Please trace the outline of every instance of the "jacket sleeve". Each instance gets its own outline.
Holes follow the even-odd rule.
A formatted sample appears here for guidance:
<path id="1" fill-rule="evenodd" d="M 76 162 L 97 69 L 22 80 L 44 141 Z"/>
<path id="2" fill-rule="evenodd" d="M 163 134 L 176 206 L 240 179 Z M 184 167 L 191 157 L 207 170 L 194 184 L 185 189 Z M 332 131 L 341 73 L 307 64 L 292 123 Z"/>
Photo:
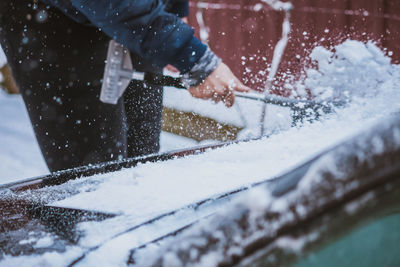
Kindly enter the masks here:
<path id="1" fill-rule="evenodd" d="M 181 18 L 184 17 L 188 16 L 189 12 L 189 5 L 188 0 L 168 0 L 166 6 L 166 11 L 170 13 L 174 14 Z"/>
<path id="2" fill-rule="evenodd" d="M 131 51 L 161 67 L 170 64 L 176 67 L 183 73 L 188 72 L 206 51 L 207 47 L 194 37 L 194 31 L 190 26 L 182 22 L 177 16 L 166 11 L 164 2 L 160 0 L 72 0 L 73 6 L 86 16 L 90 22 L 100 28 L 109 36 L 125 46 Z"/>

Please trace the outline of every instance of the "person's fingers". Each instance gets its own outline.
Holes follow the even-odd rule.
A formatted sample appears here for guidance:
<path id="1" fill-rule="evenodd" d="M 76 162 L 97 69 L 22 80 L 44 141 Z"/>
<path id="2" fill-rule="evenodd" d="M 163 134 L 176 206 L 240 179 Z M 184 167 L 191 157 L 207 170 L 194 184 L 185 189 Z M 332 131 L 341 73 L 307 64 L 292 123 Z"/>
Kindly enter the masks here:
<path id="1" fill-rule="evenodd" d="M 193 97 L 197 97 L 197 88 L 195 87 L 191 87 L 189 88 L 188 89 L 189 92 Z"/>
<path id="2" fill-rule="evenodd" d="M 240 80 L 233 76 L 233 80 L 232 78 L 227 85 L 228 87 L 231 91 L 246 92 L 250 91 L 251 89 L 243 84 Z"/>
<path id="3" fill-rule="evenodd" d="M 235 81 L 234 85 L 235 85 L 233 89 L 234 91 L 243 92 L 247 92 L 251 90 L 250 88 L 244 85 L 241 81 L 236 78 Z"/>
<path id="4" fill-rule="evenodd" d="M 212 97 L 211 98 L 212 101 L 216 103 L 217 103 L 223 100 L 223 96 L 218 94 L 219 93 L 213 93 Z"/>
<path id="5" fill-rule="evenodd" d="M 206 99 L 203 93 L 202 93 L 200 88 L 198 87 L 192 87 L 188 89 L 188 90 L 193 97 L 202 99 Z"/>
<path id="6" fill-rule="evenodd" d="M 231 86 L 227 85 L 223 86 L 222 85 L 222 90 L 220 90 L 224 93 L 221 93 L 225 96 L 229 94 L 233 89 L 232 90 Z"/>
<path id="7" fill-rule="evenodd" d="M 225 105 L 225 106 L 229 108 L 230 107 L 234 104 L 235 98 L 235 96 L 233 92 L 232 91 L 228 91 L 230 92 L 224 97 L 223 101 Z"/>
<path id="8" fill-rule="evenodd" d="M 235 91 L 242 92 L 248 92 L 252 89 L 242 84 L 241 84 L 235 87 Z"/>
<path id="9" fill-rule="evenodd" d="M 196 98 L 207 99 L 211 100 L 217 103 L 222 101 L 227 107 L 231 107 L 234 103 L 235 99 L 234 91 L 243 92 L 248 92 L 250 89 L 241 82 L 231 71 L 225 64 L 221 63 L 207 79 L 203 83 L 198 86 L 193 88 L 189 88 L 190 93 Z"/>

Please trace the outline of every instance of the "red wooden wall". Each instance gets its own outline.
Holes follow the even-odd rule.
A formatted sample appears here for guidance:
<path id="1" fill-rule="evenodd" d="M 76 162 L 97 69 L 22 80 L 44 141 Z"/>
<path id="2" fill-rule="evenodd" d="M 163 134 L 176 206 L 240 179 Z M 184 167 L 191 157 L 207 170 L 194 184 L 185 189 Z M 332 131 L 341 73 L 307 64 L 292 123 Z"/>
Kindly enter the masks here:
<path id="1" fill-rule="evenodd" d="M 333 46 L 349 38 L 357 40 L 375 40 L 379 46 L 393 52 L 393 63 L 400 63 L 400 0 L 293 0 L 294 8 L 291 12 L 291 25 L 292 29 L 289 42 L 279 70 L 278 79 L 282 79 L 283 74 L 289 72 L 298 76 L 305 63 L 305 58 L 316 45 Z M 274 48 L 281 35 L 281 30 L 284 13 L 280 11 L 274 11 L 267 5 L 255 0 L 191 0 L 190 4 L 191 8 L 189 22 L 199 32 L 199 21 L 196 17 L 197 11 L 202 10 L 204 22 L 209 32 L 209 44 L 213 49 L 247 85 L 259 90 L 264 90 L 267 74 L 263 73 L 271 62 Z"/>

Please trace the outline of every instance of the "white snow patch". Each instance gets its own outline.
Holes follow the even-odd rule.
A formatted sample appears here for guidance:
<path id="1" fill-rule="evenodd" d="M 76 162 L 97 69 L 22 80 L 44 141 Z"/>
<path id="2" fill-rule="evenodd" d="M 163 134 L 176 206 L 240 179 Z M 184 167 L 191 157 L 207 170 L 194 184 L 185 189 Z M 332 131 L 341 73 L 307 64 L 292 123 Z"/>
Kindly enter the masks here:
<path id="1" fill-rule="evenodd" d="M 61 267 L 66 266 L 77 257 L 81 255 L 83 249 L 76 247 L 68 247 L 66 252 L 62 253 L 56 252 L 48 252 L 41 255 L 29 256 L 21 256 L 13 257 L 6 255 L 4 257 L 0 262 L 0 267 L 19 266 L 44 267 L 42 266 Z"/>
<path id="2" fill-rule="evenodd" d="M 242 198 L 238 198 L 237 202 L 241 202 L 243 201 L 250 209 L 250 216 L 249 221 L 253 221 L 257 218 L 264 215 L 264 212 L 266 208 L 270 205 L 273 199 L 273 197 L 267 193 L 266 194 L 265 188 L 255 188 L 244 197 Z"/>
<path id="3" fill-rule="evenodd" d="M 197 262 L 199 263 L 191 265 L 194 267 L 202 267 L 217 266 L 217 263 L 221 261 L 222 259 L 220 254 L 216 252 L 211 252 L 207 254 L 200 258 L 200 262 Z"/>
<path id="4" fill-rule="evenodd" d="M 311 241 L 316 240 L 319 236 L 319 234 L 315 232 L 307 236 L 300 238 L 287 237 L 289 236 L 280 237 L 276 242 L 276 246 L 295 252 L 301 252 L 301 250 L 305 247 L 303 246 L 307 244 Z"/>
<path id="5" fill-rule="evenodd" d="M 32 237 L 28 239 L 26 239 L 19 241 L 19 244 L 23 245 L 28 244 L 34 243 L 37 239 L 33 237 Z"/>
<path id="6" fill-rule="evenodd" d="M 179 267 L 183 266 L 183 265 L 180 260 L 175 254 L 176 253 L 167 253 L 167 254 L 163 256 L 163 259 L 162 266 L 167 267 Z"/>
<path id="7" fill-rule="evenodd" d="M 361 207 L 371 200 L 374 199 L 375 195 L 374 192 L 370 192 L 366 194 L 359 199 L 355 201 L 351 202 L 345 206 L 345 211 L 349 214 L 353 214 L 359 210 L 360 208 Z"/>
<path id="8" fill-rule="evenodd" d="M 40 151 L 24 104 L 22 100 L 21 96 L 9 95 L 4 92 L 0 89 L 0 184 L 17 181 L 26 178 L 47 174 L 48 170 Z"/>
<path id="9" fill-rule="evenodd" d="M 398 79 L 399 66 L 390 64 L 391 60 L 378 48 L 376 44 L 370 41 L 365 44 L 361 42 L 352 40 L 348 40 L 330 50 L 323 47 L 316 47 L 312 52 L 310 56 L 317 64 L 317 69 L 311 68 L 306 70 L 306 78 L 297 82 L 296 87 L 300 89 L 304 87 L 309 88 L 313 94 L 318 99 L 324 99 L 334 97 L 345 97 L 352 96 L 373 97 L 382 91 L 383 84 L 388 81 L 393 81 L 393 78 Z"/>
<path id="10" fill-rule="evenodd" d="M 2 49 L 0 45 L 0 68 L 4 66 L 7 62 L 7 60 L 3 50 Z"/>
<path id="11" fill-rule="evenodd" d="M 52 246 L 54 242 L 53 238 L 50 236 L 47 236 L 40 238 L 36 243 L 34 246 L 36 248 L 43 248 Z"/>

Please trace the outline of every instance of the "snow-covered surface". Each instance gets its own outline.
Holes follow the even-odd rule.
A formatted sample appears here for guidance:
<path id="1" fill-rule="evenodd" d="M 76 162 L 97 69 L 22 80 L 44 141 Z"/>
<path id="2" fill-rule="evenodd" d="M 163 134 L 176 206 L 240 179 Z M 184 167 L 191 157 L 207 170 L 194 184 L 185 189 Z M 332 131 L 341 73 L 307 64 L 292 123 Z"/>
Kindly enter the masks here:
<path id="1" fill-rule="evenodd" d="M 155 257 L 158 263 L 163 262 L 164 266 L 179 266 L 175 264 L 167 264 L 172 260 L 176 263 L 184 262 L 183 266 L 209 266 L 230 265 L 232 258 L 237 259 L 247 254 L 245 258 L 246 264 L 241 262 L 240 266 L 252 266 L 248 248 L 258 241 L 276 238 L 273 245 L 269 244 L 267 249 L 260 251 L 278 266 L 279 262 L 274 256 L 278 254 L 274 249 L 281 247 L 287 252 L 301 253 L 304 246 L 324 236 L 324 232 L 328 234 L 331 220 L 329 212 L 323 216 L 327 223 L 307 230 L 295 238 L 291 234 L 280 236 L 279 230 L 286 229 L 286 226 L 301 225 L 304 219 L 315 216 L 315 212 L 319 213 L 322 207 L 329 207 L 333 200 L 344 199 L 349 195 L 371 183 L 376 184 L 379 179 L 385 180 L 385 176 L 379 175 L 389 162 L 393 164 L 398 163 L 387 155 L 399 155 L 400 141 L 400 118 L 396 116 L 387 116 L 385 120 L 358 134 L 356 138 L 341 144 L 314 160 L 295 189 L 287 193 L 283 197 L 277 196 L 263 186 L 252 190 L 237 199 L 224 211 L 208 220 L 204 220 L 173 240 L 169 241 L 163 241 L 161 246 L 153 245 L 140 251 L 136 251 L 134 259 L 138 266 L 160 266 L 149 260 Z M 373 192 L 369 192 L 350 203 L 344 208 L 350 215 L 371 205 L 371 201 L 377 201 Z M 336 230 L 338 224 L 332 223 Z M 269 255 L 265 250 L 272 252 Z"/>
<path id="2" fill-rule="evenodd" d="M 102 175 L 91 178 L 100 182 L 96 190 L 92 190 L 61 201 L 55 204 L 59 206 L 89 209 L 107 212 L 114 212 L 128 214 L 133 214 L 140 218 L 148 219 L 156 214 L 162 213 L 179 208 L 184 204 L 192 203 L 225 191 L 230 190 L 275 176 L 288 168 L 291 168 L 325 148 L 327 143 L 337 142 L 360 129 L 361 125 L 351 127 L 347 126 L 340 134 L 336 133 L 337 122 L 333 121 L 331 125 L 326 122 L 324 134 L 317 130 L 322 125 L 316 124 L 300 129 L 293 129 L 265 140 L 255 141 L 244 144 L 239 144 L 216 150 L 207 153 L 166 162 L 143 164 L 134 168 L 106 175 Z M 104 195 L 117 197 L 105 198 L 99 197 Z M 295 135 L 295 139 L 289 140 Z"/>
<path id="3" fill-rule="evenodd" d="M 58 266 L 56 267 L 68 266 L 73 260 L 81 255 L 82 249 L 78 247 L 72 247 L 67 249 L 65 253 L 52 252 L 48 252 L 41 255 L 35 256 L 21 256 L 17 257 L 5 256 L 3 260 L 0 262 L 0 266 L 8 267 L 11 266 L 32 266 L 36 267 L 47 266 Z"/>
<path id="4" fill-rule="evenodd" d="M 14 181 L 25 178 L 37 176 L 48 173 L 47 167 L 44 161 L 34 135 L 25 106 L 20 96 L 12 95 L 7 95 L 4 91 L 0 89 L 0 184 Z"/>
<path id="5" fill-rule="evenodd" d="M 314 92 L 320 92 L 322 88 L 340 90 L 340 95 L 351 96 L 352 102 L 348 107 L 341 109 L 318 122 L 306 123 L 301 127 L 288 129 L 264 139 L 230 146 L 202 154 L 164 162 L 142 164 L 134 168 L 113 173 L 86 178 L 87 185 L 79 194 L 51 204 L 63 207 L 68 207 L 117 213 L 121 216 L 99 223 L 85 223 L 80 226 L 87 234 L 78 244 L 84 248 L 102 244 L 101 248 L 90 253 L 81 263 L 85 265 L 94 266 L 100 262 L 103 266 L 112 266 L 124 264 L 133 239 L 148 239 L 154 228 L 148 228 L 139 233 L 110 238 L 130 225 L 138 224 L 163 213 L 183 207 L 191 203 L 273 177 L 298 165 L 322 151 L 356 134 L 382 118 L 400 109 L 400 66 L 390 64 L 390 60 L 372 43 L 366 45 L 358 42 L 348 41 L 335 49 L 341 53 L 335 55 L 318 48 L 312 54 L 321 69 L 307 70 L 311 77 L 296 85 L 308 84 Z M 232 123 L 243 121 L 239 116 L 226 119 L 220 106 L 214 105 L 215 110 L 211 111 L 204 102 L 192 101 L 180 91 L 172 92 L 166 96 L 166 105 L 176 105 L 188 111 L 197 111 L 221 117 Z M 258 121 L 260 112 L 256 107 L 248 105 L 255 110 L 243 112 L 254 115 L 255 126 Z M 0 264 L 24 262 L 20 258 L 7 259 Z M 44 263 L 57 266 L 59 261 L 53 263 L 48 257 L 42 256 Z M 172 222 L 156 229 L 162 233 L 163 227 L 170 229 Z M 8 146 L 8 142 L 3 145 L 9 153 L 16 149 Z M 9 136 L 6 131 L 0 130 L 0 135 Z M 37 168 L 27 163 L 24 168 Z M 2 120 L 9 117 L 1 112 Z M 343 79 L 348 83 L 336 83 Z M 7 170 L 6 165 L 0 165 L 2 169 Z M 0 101 L 5 99 L 9 97 L 1 96 Z M 73 186 L 76 181 L 68 184 Z"/>

